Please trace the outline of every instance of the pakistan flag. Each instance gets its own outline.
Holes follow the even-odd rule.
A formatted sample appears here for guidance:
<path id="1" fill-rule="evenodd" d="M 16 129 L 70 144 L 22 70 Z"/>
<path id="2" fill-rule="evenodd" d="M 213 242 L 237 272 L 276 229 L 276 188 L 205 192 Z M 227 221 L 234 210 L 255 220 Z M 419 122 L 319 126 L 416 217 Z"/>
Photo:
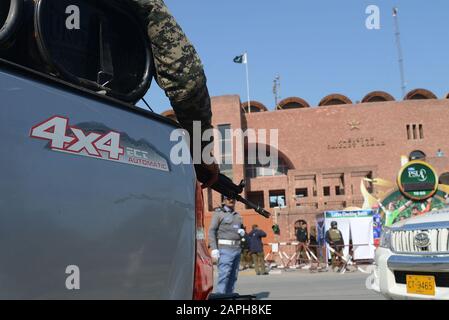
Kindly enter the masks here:
<path id="1" fill-rule="evenodd" d="M 236 63 L 243 64 L 241 63 L 246 64 L 247 62 L 247 55 L 246 53 L 235 57 L 233 61 Z"/>

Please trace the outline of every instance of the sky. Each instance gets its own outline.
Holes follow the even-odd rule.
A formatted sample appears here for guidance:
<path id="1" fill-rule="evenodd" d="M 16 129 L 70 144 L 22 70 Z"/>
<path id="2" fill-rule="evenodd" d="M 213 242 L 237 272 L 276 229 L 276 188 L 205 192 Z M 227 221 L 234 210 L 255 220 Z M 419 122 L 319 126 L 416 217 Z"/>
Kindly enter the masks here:
<path id="1" fill-rule="evenodd" d="M 326 0 L 165 0 L 166 4 L 197 50 L 203 63 L 211 96 L 234 94 L 240 95 L 242 102 L 247 101 L 245 65 L 233 63 L 234 57 L 247 51 L 250 87 L 250 99 L 260 101 L 270 110 L 274 109 L 273 81 L 278 73 L 281 79 L 280 98 L 295 96 L 303 98 L 315 107 L 323 97 L 332 93 L 340 93 L 349 97 L 353 102 L 360 101 L 368 93 L 375 90 L 384 90 L 398 99 L 402 98 L 400 77 L 392 11 L 392 7 L 398 7 L 407 91 L 417 88 L 427 88 L 441 98 L 449 92 L 449 0 L 425 0 L 346 0 L 342 1 Z M 154 80 L 146 98 L 155 112 L 160 113 L 170 108 L 170 103 Z M 367 29 L 365 22 L 369 15 L 365 12 L 368 5 L 376 5 L 380 10 L 380 29 Z"/>

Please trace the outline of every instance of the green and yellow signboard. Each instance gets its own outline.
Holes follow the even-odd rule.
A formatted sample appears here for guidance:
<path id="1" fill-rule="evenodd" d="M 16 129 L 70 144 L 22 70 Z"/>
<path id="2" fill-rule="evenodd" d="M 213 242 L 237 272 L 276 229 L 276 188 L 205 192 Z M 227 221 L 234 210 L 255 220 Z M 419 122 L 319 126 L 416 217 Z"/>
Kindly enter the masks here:
<path id="1" fill-rule="evenodd" d="M 434 169 L 428 164 L 422 161 L 417 160 L 415 161 L 411 161 L 401 168 L 397 180 L 398 186 L 403 195 L 408 198 L 413 200 L 420 201 L 430 198 L 438 191 L 438 177 Z"/>
<path id="2" fill-rule="evenodd" d="M 397 177 L 397 188 L 393 182 L 381 178 L 373 179 L 373 184 L 380 188 L 389 188 L 382 191 L 378 190 L 380 194 L 380 199 L 375 197 L 368 192 L 363 182 L 361 184 L 361 189 L 366 205 L 365 209 L 372 208 L 377 210 L 378 207 L 382 226 L 390 226 L 398 221 L 421 215 L 429 212 L 449 207 L 449 185 L 439 183 L 438 175 L 432 166 L 425 162 L 420 160 L 415 160 L 407 163 L 400 170 Z"/>

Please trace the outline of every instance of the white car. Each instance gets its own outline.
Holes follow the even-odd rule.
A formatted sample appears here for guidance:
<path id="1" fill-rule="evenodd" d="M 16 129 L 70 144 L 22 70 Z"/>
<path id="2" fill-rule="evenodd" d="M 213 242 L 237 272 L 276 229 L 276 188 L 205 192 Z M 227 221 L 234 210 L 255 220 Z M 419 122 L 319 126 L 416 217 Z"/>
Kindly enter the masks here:
<path id="1" fill-rule="evenodd" d="M 372 274 L 367 280 L 367 288 L 376 291 L 388 298 L 393 299 L 449 299 L 449 209 L 444 209 L 401 221 L 388 228 L 384 229 L 379 247 L 376 251 L 375 261 L 376 265 Z"/>

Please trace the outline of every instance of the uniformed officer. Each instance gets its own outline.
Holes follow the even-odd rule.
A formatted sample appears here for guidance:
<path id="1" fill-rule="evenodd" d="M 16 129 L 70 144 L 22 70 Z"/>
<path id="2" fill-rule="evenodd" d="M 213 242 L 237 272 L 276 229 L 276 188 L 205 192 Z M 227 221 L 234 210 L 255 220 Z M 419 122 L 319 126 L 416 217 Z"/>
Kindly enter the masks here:
<path id="1" fill-rule="evenodd" d="M 147 32 L 152 48 L 156 73 L 156 80 L 169 99 L 180 125 L 189 132 L 191 139 L 193 138 L 193 122 L 198 120 L 201 124 L 201 133 L 212 127 L 211 122 L 212 115 L 211 110 L 211 102 L 206 82 L 206 78 L 201 61 L 195 49 L 174 18 L 170 13 L 163 0 L 118 0 L 127 2 L 135 7 L 147 27 Z M 215 163 L 207 165 L 202 162 L 201 166 L 207 173 L 205 177 L 197 170 L 199 180 L 209 186 L 218 179 L 219 168 Z M 201 141 L 202 149 L 213 140 Z"/>
<path id="2" fill-rule="evenodd" d="M 308 261 L 306 250 L 308 243 L 308 238 L 307 222 L 304 220 L 299 220 L 295 222 L 295 231 L 296 239 L 298 242 L 297 251 L 298 263 L 299 265 L 307 263 Z"/>
<path id="3" fill-rule="evenodd" d="M 329 229 L 326 233 L 325 237 L 326 241 L 331 247 L 331 248 L 335 250 L 335 253 L 331 251 L 332 263 L 332 268 L 340 267 L 342 263 L 341 255 L 342 256 L 343 255 L 344 241 L 341 231 L 338 228 L 337 222 L 332 220 L 331 225 L 331 229 Z"/>
<path id="4" fill-rule="evenodd" d="M 242 219 L 239 213 L 235 211 L 235 200 L 224 197 L 223 205 L 214 212 L 209 231 L 209 245 L 212 250 L 212 258 L 218 261 L 218 276 L 217 293 L 226 294 L 233 294 L 238 275 L 241 250 L 240 246 L 241 238 L 245 235 L 245 231 L 242 227 Z"/>

